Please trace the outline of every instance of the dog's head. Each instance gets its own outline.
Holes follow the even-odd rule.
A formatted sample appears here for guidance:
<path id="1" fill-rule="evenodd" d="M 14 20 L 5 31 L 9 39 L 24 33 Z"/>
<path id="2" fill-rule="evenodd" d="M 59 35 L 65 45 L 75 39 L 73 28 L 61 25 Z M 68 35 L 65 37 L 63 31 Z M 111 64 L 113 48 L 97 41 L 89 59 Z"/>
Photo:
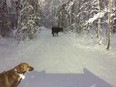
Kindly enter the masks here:
<path id="1" fill-rule="evenodd" d="M 23 73 L 31 71 L 33 71 L 31 70 L 35 69 L 28 64 L 26 63 L 23 63 L 19 64 L 19 65 L 15 67 L 15 70 L 19 73 L 25 74 Z"/>

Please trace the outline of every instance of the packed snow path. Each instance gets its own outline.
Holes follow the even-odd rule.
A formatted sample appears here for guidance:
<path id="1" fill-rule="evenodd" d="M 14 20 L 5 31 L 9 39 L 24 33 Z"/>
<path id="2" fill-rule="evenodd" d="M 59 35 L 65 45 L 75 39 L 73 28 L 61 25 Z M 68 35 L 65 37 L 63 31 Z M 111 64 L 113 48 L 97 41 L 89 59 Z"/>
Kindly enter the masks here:
<path id="1" fill-rule="evenodd" d="M 32 65 L 35 69 L 36 70 L 28 74 L 26 74 L 26 79 L 22 81 L 19 87 L 116 87 L 116 64 L 115 60 L 116 60 L 112 54 L 112 56 L 108 54 L 101 50 L 97 49 L 85 49 L 74 42 L 73 38 L 70 37 L 70 35 L 61 33 L 60 32 L 58 37 L 52 37 L 51 32 L 51 31 L 47 29 L 43 29 L 41 32 L 39 37 L 35 40 L 31 42 L 23 44 L 20 44 L 18 48 L 14 48 L 12 52 L 8 52 L 10 53 L 9 57 L 7 54 L 6 58 L 1 59 L 0 64 L 2 68 L 0 70 L 8 69 L 20 63 L 21 62 L 26 62 Z M 7 64 L 4 64 L 4 61 L 7 61 Z M 4 67 L 8 66 L 7 67 L 7 68 Z"/>

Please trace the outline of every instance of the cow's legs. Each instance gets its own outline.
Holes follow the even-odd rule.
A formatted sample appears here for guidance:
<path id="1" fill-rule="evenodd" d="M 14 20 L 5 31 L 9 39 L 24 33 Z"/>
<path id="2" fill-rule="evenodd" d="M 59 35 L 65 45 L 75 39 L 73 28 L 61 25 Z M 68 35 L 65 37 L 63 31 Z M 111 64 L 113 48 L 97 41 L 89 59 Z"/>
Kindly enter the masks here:
<path id="1" fill-rule="evenodd" d="M 54 32 L 52 30 L 52 34 L 54 37 Z"/>
<path id="2" fill-rule="evenodd" d="M 53 37 L 56 36 L 58 36 L 58 32 L 52 32 Z"/>
<path id="3" fill-rule="evenodd" d="M 52 34 L 53 36 L 54 38 L 54 34 Z"/>
<path id="4" fill-rule="evenodd" d="M 52 33 L 53 37 L 55 36 L 54 32 L 53 35 Z"/>
<path id="5" fill-rule="evenodd" d="M 56 33 L 56 36 L 58 36 L 58 33 Z"/>

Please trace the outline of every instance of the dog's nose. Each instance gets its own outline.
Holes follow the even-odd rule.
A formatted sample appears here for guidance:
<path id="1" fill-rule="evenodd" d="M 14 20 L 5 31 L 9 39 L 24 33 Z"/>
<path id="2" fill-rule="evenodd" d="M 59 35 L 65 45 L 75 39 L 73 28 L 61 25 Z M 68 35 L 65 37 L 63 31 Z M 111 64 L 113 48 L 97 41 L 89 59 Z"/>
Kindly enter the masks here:
<path id="1" fill-rule="evenodd" d="M 31 66 L 31 71 L 34 70 L 33 66 L 32 68 Z"/>

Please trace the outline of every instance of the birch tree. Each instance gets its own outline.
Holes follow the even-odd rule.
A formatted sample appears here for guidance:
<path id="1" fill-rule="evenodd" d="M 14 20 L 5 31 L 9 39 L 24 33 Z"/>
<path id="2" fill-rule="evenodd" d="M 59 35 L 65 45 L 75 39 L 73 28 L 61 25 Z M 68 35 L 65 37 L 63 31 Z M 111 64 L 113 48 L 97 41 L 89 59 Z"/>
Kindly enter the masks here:
<path id="1" fill-rule="evenodd" d="M 98 23 L 97 34 L 97 38 L 100 38 L 100 32 L 101 28 L 100 30 L 101 27 L 101 23 L 100 25 L 101 21 L 100 17 L 98 17 Z M 98 0 L 98 9 L 99 11 L 98 12 L 100 13 L 100 0 Z"/>
<path id="2" fill-rule="evenodd" d="M 112 0 L 109 0 L 108 7 L 108 31 L 107 29 L 108 33 L 107 32 L 108 36 L 107 34 L 108 38 L 107 47 L 106 49 L 109 50 L 110 46 L 110 40 L 111 28 L 111 16 L 112 4 Z"/>

